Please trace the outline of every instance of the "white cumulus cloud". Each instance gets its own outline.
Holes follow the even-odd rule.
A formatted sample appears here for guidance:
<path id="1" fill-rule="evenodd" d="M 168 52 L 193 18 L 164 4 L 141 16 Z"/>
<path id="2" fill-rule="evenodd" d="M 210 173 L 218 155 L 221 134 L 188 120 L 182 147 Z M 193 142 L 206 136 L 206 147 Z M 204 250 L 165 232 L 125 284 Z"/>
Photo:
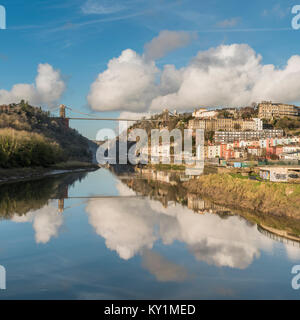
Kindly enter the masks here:
<path id="1" fill-rule="evenodd" d="M 59 70 L 55 70 L 50 64 L 44 63 L 46 64 L 38 64 L 38 73 L 35 80 L 35 84 L 16 84 L 12 87 L 10 91 L 2 89 L 0 89 L 0 104 L 4 104 L 17 103 L 23 100 L 27 101 L 34 105 L 45 105 L 49 107 L 53 106 L 61 97 L 64 92 L 66 88 L 66 85 L 62 78 Z"/>
<path id="2" fill-rule="evenodd" d="M 172 107 L 183 110 L 187 109 L 191 109 L 200 105 L 217 106 L 229 106 L 233 107 L 249 105 L 254 101 L 269 100 L 284 102 L 294 102 L 300 99 L 300 56 L 294 56 L 289 59 L 286 66 L 281 69 L 277 68 L 273 65 L 263 65 L 261 56 L 257 54 L 252 48 L 245 44 L 235 44 L 231 45 L 224 45 L 204 51 L 199 52 L 198 54 L 187 67 L 181 69 L 182 80 L 179 89 L 175 92 L 165 95 L 161 95 L 157 97 L 151 102 L 151 110 L 161 110 L 162 105 Z"/>
<path id="3" fill-rule="evenodd" d="M 123 51 L 120 56 L 109 61 L 107 70 L 100 74 L 96 80 L 91 86 L 91 90 L 88 96 L 88 101 L 91 107 L 95 110 L 108 111 L 113 110 L 136 111 L 141 111 L 146 110 L 149 104 L 157 94 L 156 91 L 155 78 L 158 70 L 153 61 L 147 62 L 133 50 L 128 49 Z"/>
<path id="4" fill-rule="evenodd" d="M 187 66 L 178 69 L 173 65 L 165 65 L 160 71 L 154 62 L 146 58 L 147 54 L 140 55 L 130 49 L 123 51 L 120 57 L 112 59 L 109 63 L 107 70 L 100 74 L 97 79 L 92 85 L 88 100 L 91 107 L 96 110 L 103 111 L 115 110 L 137 112 L 160 112 L 165 108 L 184 111 L 191 110 L 201 105 L 205 105 L 213 107 L 222 106 L 236 107 L 249 105 L 253 102 L 259 102 L 263 100 L 271 100 L 276 102 L 295 103 L 300 100 L 300 55 L 291 56 L 285 65 L 280 68 L 272 64 L 263 64 L 262 56 L 258 54 L 248 44 L 233 44 L 229 45 L 223 45 L 203 51 L 199 51 Z"/>

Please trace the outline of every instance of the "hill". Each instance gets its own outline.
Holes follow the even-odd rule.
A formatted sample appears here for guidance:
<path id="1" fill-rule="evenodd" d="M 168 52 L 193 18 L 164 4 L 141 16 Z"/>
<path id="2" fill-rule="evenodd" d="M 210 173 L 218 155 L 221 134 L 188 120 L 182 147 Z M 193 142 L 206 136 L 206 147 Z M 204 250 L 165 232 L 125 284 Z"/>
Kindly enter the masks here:
<path id="1" fill-rule="evenodd" d="M 70 128 L 66 128 L 60 119 L 54 119 L 49 117 L 50 113 L 44 111 L 38 107 L 34 107 L 23 101 L 17 104 L 4 105 L 0 106 L 0 167 L 47 166 L 54 163 L 71 160 L 84 161 L 88 162 L 93 160 L 90 150 L 91 141 L 81 135 L 75 130 Z"/>

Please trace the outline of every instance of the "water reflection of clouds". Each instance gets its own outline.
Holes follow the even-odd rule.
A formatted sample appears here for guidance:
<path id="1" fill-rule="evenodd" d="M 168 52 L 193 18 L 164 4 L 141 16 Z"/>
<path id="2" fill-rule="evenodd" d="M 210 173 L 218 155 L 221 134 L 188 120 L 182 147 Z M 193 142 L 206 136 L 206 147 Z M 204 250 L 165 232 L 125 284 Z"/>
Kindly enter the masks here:
<path id="1" fill-rule="evenodd" d="M 90 224 L 95 228 L 96 232 L 104 238 L 106 245 L 109 249 L 117 251 L 120 257 L 127 260 L 131 258 L 140 251 L 145 248 L 151 249 L 154 243 L 158 238 L 154 231 L 155 217 L 153 217 L 149 214 L 149 210 L 145 206 L 144 200 L 134 199 L 129 199 L 125 200 L 119 199 L 102 199 L 100 200 L 93 200 L 88 203 L 86 210 L 88 212 Z"/>
<path id="2" fill-rule="evenodd" d="M 35 231 L 35 239 L 37 243 L 45 243 L 49 242 L 51 238 L 57 236 L 60 228 L 62 226 L 64 219 L 62 215 L 58 214 L 57 206 L 56 202 L 53 201 L 39 210 L 33 211 L 28 212 L 26 215 L 20 216 L 16 214 L 13 216 L 11 220 L 18 223 L 32 223 Z"/>
<path id="3" fill-rule="evenodd" d="M 251 225 L 245 220 L 235 216 L 222 219 L 218 216 L 213 214 L 199 215 L 180 205 L 164 208 L 160 202 L 139 198 L 126 200 L 122 199 L 117 201 L 112 199 L 105 199 L 90 201 L 87 205 L 86 210 L 89 217 L 89 221 L 99 235 L 104 238 L 108 248 L 117 252 L 122 259 L 129 259 L 137 254 L 145 252 L 145 249 L 151 249 L 156 241 L 160 240 L 167 245 L 172 244 L 175 240 L 185 243 L 196 259 L 214 265 L 243 269 L 248 267 L 254 259 L 259 257 L 261 250 L 272 252 L 273 241 L 260 234 L 255 225 Z M 128 195 L 132 190 L 122 185 L 122 195 Z M 120 185 L 118 188 L 121 192 Z"/>
<path id="4" fill-rule="evenodd" d="M 284 246 L 286 251 L 287 256 L 289 259 L 290 260 L 295 262 L 300 261 L 300 251 L 299 247 L 295 247 L 288 245 L 285 244 Z"/>
<path id="5" fill-rule="evenodd" d="M 259 256 L 261 251 L 272 253 L 275 242 L 258 232 L 256 226 L 237 216 L 233 216 L 222 219 L 219 215 L 209 214 L 204 215 L 196 214 L 186 207 L 173 205 L 166 208 L 159 202 L 147 198 L 113 199 L 89 200 L 86 207 L 89 222 L 94 228 L 97 234 L 104 238 L 107 248 L 116 252 L 123 259 L 128 260 L 138 254 L 142 255 L 143 267 L 148 270 L 158 279 L 163 280 L 166 275 L 165 270 L 171 273 L 179 272 L 177 279 L 184 277 L 185 271 L 180 267 L 151 251 L 156 241 L 160 241 L 165 245 L 170 245 L 176 241 L 182 242 L 198 261 L 202 261 L 214 266 L 245 269 Z M 59 231 L 64 222 L 64 217 L 58 213 L 56 201 L 51 201 L 48 205 L 38 210 L 29 212 L 22 216 L 15 214 L 11 220 L 18 223 L 32 223 L 35 233 L 35 239 L 37 243 L 47 243 L 54 237 L 58 236 Z M 300 261 L 300 249 L 285 244 L 283 247 L 290 261 Z M 133 196 L 135 192 L 119 181 L 116 186 L 120 196 Z"/>
<path id="6" fill-rule="evenodd" d="M 188 273 L 185 268 L 167 260 L 166 258 L 157 253 L 150 250 L 145 250 L 142 254 L 142 266 L 147 270 L 153 275 L 154 275 L 157 280 L 161 282 L 170 282 L 168 281 L 177 282 L 181 282 L 185 281 L 188 277 Z"/>

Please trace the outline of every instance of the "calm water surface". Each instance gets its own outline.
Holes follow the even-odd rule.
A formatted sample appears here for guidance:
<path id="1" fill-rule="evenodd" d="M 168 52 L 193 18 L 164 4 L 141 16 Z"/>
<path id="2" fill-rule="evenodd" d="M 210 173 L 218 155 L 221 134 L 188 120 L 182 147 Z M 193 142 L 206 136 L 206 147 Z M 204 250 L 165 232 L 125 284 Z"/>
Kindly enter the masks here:
<path id="1" fill-rule="evenodd" d="M 300 298 L 300 292 L 291 288 L 291 267 L 300 263 L 300 248 L 292 243 L 283 243 L 260 231 L 257 225 L 237 215 L 220 214 L 220 208 L 197 213 L 190 207 L 196 204 L 165 200 L 166 191 L 158 184 L 154 189 L 145 181 L 120 179 L 107 170 L 101 169 L 87 174 L 75 174 L 49 178 L 41 181 L 14 184 L 0 187 L 0 262 L 7 270 L 7 290 L 0 290 L 0 299 L 199 299 L 257 299 Z M 173 188 L 173 196 L 179 198 Z"/>

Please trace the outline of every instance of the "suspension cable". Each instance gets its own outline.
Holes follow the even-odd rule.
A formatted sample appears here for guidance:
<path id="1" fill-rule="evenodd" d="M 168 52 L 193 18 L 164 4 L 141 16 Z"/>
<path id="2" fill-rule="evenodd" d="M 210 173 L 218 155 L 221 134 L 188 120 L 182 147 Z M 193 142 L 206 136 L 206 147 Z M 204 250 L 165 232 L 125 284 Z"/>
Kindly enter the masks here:
<path id="1" fill-rule="evenodd" d="M 69 107 L 65 107 L 70 110 L 74 113 L 78 113 L 84 115 L 85 115 L 93 117 L 97 117 L 97 115 L 85 113 L 78 111 L 80 110 L 73 109 Z"/>

